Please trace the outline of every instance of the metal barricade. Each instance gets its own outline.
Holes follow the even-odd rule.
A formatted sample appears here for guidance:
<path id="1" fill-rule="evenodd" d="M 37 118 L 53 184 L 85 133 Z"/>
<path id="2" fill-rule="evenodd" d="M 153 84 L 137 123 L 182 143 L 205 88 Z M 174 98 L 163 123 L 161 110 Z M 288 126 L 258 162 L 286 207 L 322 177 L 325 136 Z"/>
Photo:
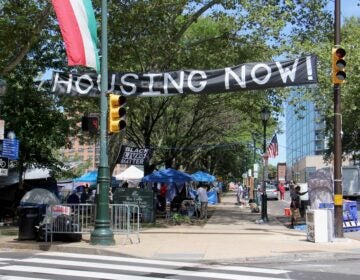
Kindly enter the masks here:
<path id="1" fill-rule="evenodd" d="M 50 235 L 50 242 L 52 242 L 54 234 L 60 235 L 73 234 L 88 234 L 93 231 L 95 226 L 96 208 L 96 204 L 63 204 L 61 205 L 55 205 L 47 207 L 46 215 L 39 230 L 44 231 L 44 238 L 47 243 Z M 110 222 L 111 228 L 114 234 L 124 234 L 132 243 L 131 234 L 135 234 L 137 238 L 138 242 L 140 242 L 139 234 L 140 228 L 140 214 L 138 205 L 118 204 L 110 204 L 109 206 Z"/>
<path id="2" fill-rule="evenodd" d="M 112 228 L 114 234 L 125 234 L 127 239 L 132 243 L 131 234 L 135 234 L 137 238 L 138 244 L 140 241 L 139 233 L 140 229 L 140 210 L 138 205 L 128 204 L 110 204 L 110 217 Z"/>

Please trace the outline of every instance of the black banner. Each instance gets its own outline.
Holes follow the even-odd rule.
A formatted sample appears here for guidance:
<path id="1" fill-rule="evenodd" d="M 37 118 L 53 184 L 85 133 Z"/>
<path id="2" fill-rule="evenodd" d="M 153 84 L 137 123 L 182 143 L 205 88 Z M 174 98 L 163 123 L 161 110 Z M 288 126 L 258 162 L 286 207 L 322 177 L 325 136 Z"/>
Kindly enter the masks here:
<path id="1" fill-rule="evenodd" d="M 317 83 L 317 68 L 316 70 L 317 56 L 307 56 L 298 59 L 279 62 L 261 63 L 248 63 L 232 67 L 227 67 L 223 69 L 211 70 L 181 70 L 172 72 L 154 73 L 109 73 L 109 85 L 108 92 L 126 95 L 127 96 L 164 96 L 182 94 L 218 93 L 235 91 L 252 90 L 279 87 L 296 86 Z M 76 96 L 90 96 L 94 97 L 100 95 L 100 76 L 96 73 L 88 73 L 78 74 L 54 72 L 52 80 L 51 92 L 58 94 Z"/>
<path id="2" fill-rule="evenodd" d="M 150 159 L 152 152 L 152 150 L 147 148 L 141 148 L 126 146 L 122 146 L 117 160 L 117 163 L 121 164 L 134 165 L 144 165 L 144 163 Z"/>

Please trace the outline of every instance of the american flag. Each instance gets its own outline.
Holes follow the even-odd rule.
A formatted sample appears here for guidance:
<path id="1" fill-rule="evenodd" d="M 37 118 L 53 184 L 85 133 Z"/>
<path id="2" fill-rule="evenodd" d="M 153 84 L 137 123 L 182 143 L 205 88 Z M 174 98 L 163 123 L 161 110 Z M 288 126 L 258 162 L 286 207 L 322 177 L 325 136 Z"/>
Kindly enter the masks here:
<path id="1" fill-rule="evenodd" d="M 272 139 L 270 143 L 267 148 L 267 153 L 268 151 L 269 158 L 275 158 L 278 154 L 278 146 L 277 135 L 275 134 Z"/>

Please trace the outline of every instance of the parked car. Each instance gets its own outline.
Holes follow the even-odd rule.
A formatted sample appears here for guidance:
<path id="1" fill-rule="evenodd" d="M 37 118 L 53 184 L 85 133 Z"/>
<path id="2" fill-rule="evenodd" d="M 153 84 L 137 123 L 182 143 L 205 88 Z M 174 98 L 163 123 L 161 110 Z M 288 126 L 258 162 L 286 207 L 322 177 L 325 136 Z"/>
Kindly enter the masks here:
<path id="1" fill-rule="evenodd" d="M 273 199 L 278 200 L 278 191 L 276 186 L 271 184 L 267 184 L 266 187 L 267 200 L 268 199 Z"/>

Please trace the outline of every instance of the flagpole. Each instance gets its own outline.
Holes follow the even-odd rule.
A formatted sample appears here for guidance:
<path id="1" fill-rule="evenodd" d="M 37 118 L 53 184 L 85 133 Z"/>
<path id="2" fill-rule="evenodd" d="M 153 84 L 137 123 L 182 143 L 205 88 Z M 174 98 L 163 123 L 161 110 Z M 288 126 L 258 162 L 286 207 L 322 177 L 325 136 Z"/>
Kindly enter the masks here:
<path id="1" fill-rule="evenodd" d="M 107 0 L 102 0 L 101 9 L 101 15 L 102 19 L 101 26 L 101 51 L 102 55 L 101 64 L 101 77 L 100 114 L 100 161 L 98 169 L 97 184 L 96 215 L 94 231 L 91 232 L 91 239 L 90 241 L 92 245 L 114 245 L 115 243 L 113 232 L 110 227 L 109 210 L 109 201 L 108 192 L 110 185 L 110 173 L 108 161 L 107 132 L 107 101 L 108 79 L 108 64 L 107 43 L 108 45 L 107 36 Z"/>

